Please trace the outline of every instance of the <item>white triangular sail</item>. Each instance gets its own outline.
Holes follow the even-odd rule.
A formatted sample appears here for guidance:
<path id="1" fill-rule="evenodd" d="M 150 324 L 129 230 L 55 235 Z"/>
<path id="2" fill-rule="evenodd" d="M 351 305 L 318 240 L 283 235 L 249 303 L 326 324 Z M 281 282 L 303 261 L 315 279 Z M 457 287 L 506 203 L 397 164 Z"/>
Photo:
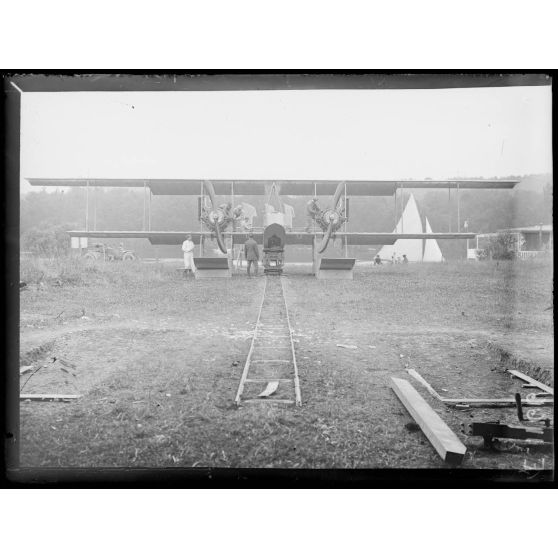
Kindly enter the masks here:
<path id="1" fill-rule="evenodd" d="M 392 245 L 384 245 L 378 253 L 381 259 L 386 260 L 391 260 L 394 255 L 396 259 L 406 255 L 409 262 L 418 262 L 422 261 L 423 252 L 422 247 L 423 241 L 420 239 L 399 239 Z M 414 196 L 411 194 L 400 219 L 393 233 L 415 234 L 420 234 L 423 232 L 422 223 L 416 202 Z"/>
<path id="2" fill-rule="evenodd" d="M 425 241 L 425 245 L 423 261 L 426 262 L 442 262 L 444 259 L 442 253 L 436 240 L 434 239 L 428 239 Z M 427 217 L 426 219 L 425 228 L 425 232 L 428 234 L 433 232 Z"/>

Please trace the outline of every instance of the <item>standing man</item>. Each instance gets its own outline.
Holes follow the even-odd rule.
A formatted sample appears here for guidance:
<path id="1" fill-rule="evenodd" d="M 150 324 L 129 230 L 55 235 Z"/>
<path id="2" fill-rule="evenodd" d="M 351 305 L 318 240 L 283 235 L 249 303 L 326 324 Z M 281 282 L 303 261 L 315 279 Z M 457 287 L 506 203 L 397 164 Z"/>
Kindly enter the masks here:
<path id="1" fill-rule="evenodd" d="M 231 202 L 227 202 L 219 205 L 219 209 L 221 209 L 223 213 L 225 220 L 225 221 L 229 221 L 233 218 L 232 209 L 232 204 Z"/>
<path id="2" fill-rule="evenodd" d="M 259 250 L 257 242 L 253 238 L 253 234 L 249 233 L 249 237 L 244 246 L 245 256 L 246 261 L 247 259 L 247 273 L 250 278 L 250 273 L 251 265 L 254 264 L 255 268 L 254 275 L 258 275 L 258 268 Z"/>
<path id="3" fill-rule="evenodd" d="M 184 273 L 188 274 L 187 272 L 195 273 L 195 268 L 193 258 L 193 253 L 195 245 L 193 243 L 191 235 L 188 235 L 186 239 L 182 245 L 182 249 L 184 253 Z"/>
<path id="4" fill-rule="evenodd" d="M 291 205 L 285 204 L 283 204 L 285 217 L 285 227 L 288 231 L 292 230 L 293 224 L 293 219 L 295 215 L 294 209 Z"/>

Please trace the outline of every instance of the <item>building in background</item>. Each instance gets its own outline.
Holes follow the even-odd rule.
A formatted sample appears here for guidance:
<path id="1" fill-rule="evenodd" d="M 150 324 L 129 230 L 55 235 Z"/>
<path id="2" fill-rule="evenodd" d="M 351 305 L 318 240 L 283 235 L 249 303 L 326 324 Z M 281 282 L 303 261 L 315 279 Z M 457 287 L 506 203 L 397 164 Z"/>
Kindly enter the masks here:
<path id="1" fill-rule="evenodd" d="M 483 259 L 484 256 L 491 241 L 502 234 L 508 234 L 512 236 L 514 240 L 514 251 L 518 259 L 525 259 L 547 255 L 553 250 L 553 229 L 552 224 L 545 225 L 541 224 L 537 225 L 505 229 L 501 229 L 494 233 L 477 234 L 474 248 L 468 247 L 467 254 L 467 259 Z"/>

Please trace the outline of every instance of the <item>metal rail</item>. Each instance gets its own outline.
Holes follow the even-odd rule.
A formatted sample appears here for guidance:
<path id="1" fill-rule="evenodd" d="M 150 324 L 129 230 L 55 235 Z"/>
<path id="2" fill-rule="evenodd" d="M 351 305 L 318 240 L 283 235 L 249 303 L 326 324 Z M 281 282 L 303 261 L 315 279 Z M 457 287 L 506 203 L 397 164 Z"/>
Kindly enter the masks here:
<path id="1" fill-rule="evenodd" d="M 282 277 L 266 276 L 264 290 L 252 339 L 235 398 L 235 404 L 239 406 L 244 403 L 251 403 L 255 402 L 270 403 L 302 404 L 295 350 L 288 310 L 284 289 L 284 282 Z M 261 384 L 267 387 L 261 394 L 243 398 L 244 390 L 247 385 Z M 285 398 L 285 391 L 291 383 L 294 387 L 294 400 Z M 255 352 L 259 355 L 254 358 Z M 273 389 L 272 384 L 277 384 Z"/>
<path id="2" fill-rule="evenodd" d="M 302 405 L 298 372 L 298 369 L 296 361 L 296 357 L 292 332 L 293 331 L 291 327 L 286 299 L 284 281 L 283 277 L 280 277 L 282 294 L 285 308 L 285 312 L 286 318 L 289 334 L 292 358 L 292 362 L 294 370 L 294 383 L 296 403 L 297 407 Z"/>

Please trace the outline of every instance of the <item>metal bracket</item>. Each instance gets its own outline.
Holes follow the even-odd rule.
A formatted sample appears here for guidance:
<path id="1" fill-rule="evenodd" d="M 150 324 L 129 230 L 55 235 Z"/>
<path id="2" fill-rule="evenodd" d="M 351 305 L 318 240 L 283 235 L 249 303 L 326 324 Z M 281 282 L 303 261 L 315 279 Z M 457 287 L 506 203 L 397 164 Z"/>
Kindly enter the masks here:
<path id="1" fill-rule="evenodd" d="M 549 443 L 553 443 L 553 427 L 534 426 L 528 427 L 520 426 L 518 427 L 498 422 L 472 422 L 462 423 L 462 427 L 461 431 L 468 436 L 480 436 L 484 438 L 485 447 L 493 447 L 495 438 L 502 438 L 526 440 L 533 439 Z"/>
<path id="2" fill-rule="evenodd" d="M 527 418 L 524 417 L 522 404 L 521 397 L 520 393 L 515 393 L 515 400 L 517 409 L 518 419 L 520 422 L 537 423 L 543 423 L 546 427 L 550 427 L 550 419 L 546 418 L 546 419 L 531 410 L 527 412 Z M 536 398 L 536 394 L 530 394 L 527 399 L 532 400 Z M 529 397 L 532 395 L 533 397 Z"/>

